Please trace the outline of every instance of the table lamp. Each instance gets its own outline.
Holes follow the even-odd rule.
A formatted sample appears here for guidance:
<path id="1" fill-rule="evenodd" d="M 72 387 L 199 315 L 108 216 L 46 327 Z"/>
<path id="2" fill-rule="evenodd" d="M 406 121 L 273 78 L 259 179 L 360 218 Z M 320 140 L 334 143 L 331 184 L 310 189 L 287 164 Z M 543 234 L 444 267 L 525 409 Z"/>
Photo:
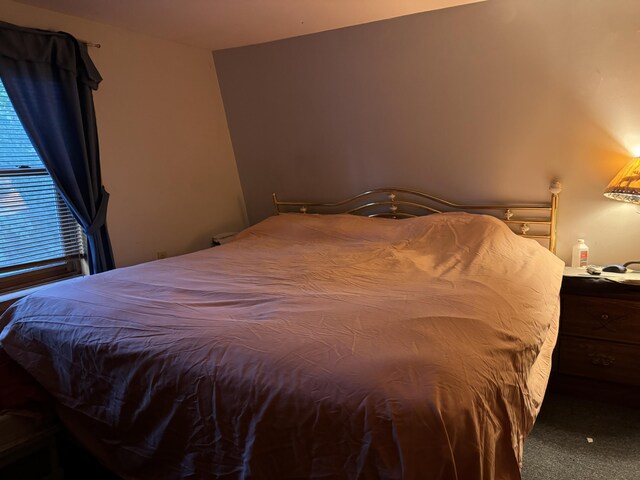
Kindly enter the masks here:
<path id="1" fill-rule="evenodd" d="M 635 158 L 626 164 L 620 171 L 611 181 L 606 188 L 604 192 L 604 196 L 616 200 L 636 204 L 640 204 L 640 158 Z M 631 261 L 625 263 L 623 266 L 624 269 L 630 265 L 635 264 L 640 264 L 640 261 Z"/>
<path id="2" fill-rule="evenodd" d="M 606 188 L 604 194 L 606 197 L 621 201 L 637 204 L 640 204 L 640 158 L 635 158 L 626 164 L 620 171 L 611 181 Z"/>

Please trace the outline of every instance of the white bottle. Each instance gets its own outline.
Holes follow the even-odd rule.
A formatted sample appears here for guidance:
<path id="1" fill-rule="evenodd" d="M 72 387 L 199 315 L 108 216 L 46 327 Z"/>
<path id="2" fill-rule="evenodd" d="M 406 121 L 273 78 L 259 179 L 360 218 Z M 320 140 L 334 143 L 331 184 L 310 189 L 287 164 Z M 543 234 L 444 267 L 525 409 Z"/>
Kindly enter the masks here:
<path id="1" fill-rule="evenodd" d="M 588 257 L 589 247 L 585 243 L 585 239 L 578 239 L 576 244 L 573 246 L 572 255 L 572 259 L 571 266 L 573 267 L 586 268 L 588 264 Z"/>

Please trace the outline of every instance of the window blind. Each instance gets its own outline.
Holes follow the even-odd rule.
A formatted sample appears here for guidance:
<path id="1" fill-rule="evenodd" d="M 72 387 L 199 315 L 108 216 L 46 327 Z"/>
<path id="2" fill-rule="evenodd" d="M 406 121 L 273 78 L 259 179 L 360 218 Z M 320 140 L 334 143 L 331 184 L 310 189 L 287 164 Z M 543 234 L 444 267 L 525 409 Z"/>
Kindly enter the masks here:
<path id="1" fill-rule="evenodd" d="M 0 293 L 80 273 L 80 259 L 84 257 L 84 240 L 80 227 L 62 199 L 23 127 L 0 80 Z"/>

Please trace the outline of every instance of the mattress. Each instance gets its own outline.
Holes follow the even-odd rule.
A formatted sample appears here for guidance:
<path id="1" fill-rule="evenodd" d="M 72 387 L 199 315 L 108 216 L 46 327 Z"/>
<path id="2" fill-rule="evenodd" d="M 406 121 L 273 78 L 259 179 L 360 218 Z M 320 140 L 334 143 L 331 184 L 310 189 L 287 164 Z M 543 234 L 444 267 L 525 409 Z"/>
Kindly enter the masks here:
<path id="1" fill-rule="evenodd" d="M 226 245 L 182 256 L 116 270 L 40 290 L 11 307 L 1 339 L 4 350 L 54 397 L 63 422 L 99 459 L 120 476 L 127 479 L 288 478 L 520 479 L 522 442 L 533 426 L 546 387 L 552 350 L 556 339 L 563 263 L 535 241 L 516 236 L 500 220 L 482 215 L 453 213 L 401 220 L 366 218 L 343 215 L 279 215 L 249 228 Z"/>

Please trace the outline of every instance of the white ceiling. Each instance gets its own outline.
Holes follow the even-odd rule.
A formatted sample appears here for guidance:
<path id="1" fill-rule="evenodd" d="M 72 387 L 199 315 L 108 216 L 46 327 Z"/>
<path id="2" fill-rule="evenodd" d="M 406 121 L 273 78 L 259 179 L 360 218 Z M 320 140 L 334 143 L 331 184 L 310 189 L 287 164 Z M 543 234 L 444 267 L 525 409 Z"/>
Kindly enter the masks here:
<path id="1" fill-rule="evenodd" d="M 483 0 L 107 0 L 16 0 L 19 2 L 104 23 L 176 42 L 214 50 L 253 44 L 328 30 L 475 2 Z"/>

